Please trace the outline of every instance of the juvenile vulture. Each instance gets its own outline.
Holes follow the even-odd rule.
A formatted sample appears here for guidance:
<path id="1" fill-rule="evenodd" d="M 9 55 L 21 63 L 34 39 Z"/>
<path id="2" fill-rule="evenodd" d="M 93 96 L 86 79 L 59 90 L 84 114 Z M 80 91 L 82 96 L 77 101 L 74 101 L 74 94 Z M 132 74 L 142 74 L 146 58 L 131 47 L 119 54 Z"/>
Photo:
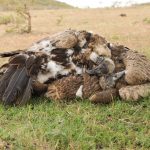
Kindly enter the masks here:
<path id="1" fill-rule="evenodd" d="M 80 75 L 84 73 L 88 68 L 92 73 L 92 68 L 100 63 L 99 60 L 106 57 L 111 57 L 110 50 L 107 46 L 107 41 L 102 37 L 98 35 L 95 35 L 85 31 L 66 30 L 66 31 L 59 33 L 41 40 L 35 43 L 27 49 L 22 51 L 19 50 L 11 52 L 1 53 L 0 57 L 11 57 L 7 65 L 7 69 L 3 66 L 0 71 L 3 72 L 0 80 L 0 84 L 2 88 L 0 90 L 0 98 L 5 105 L 12 105 L 10 104 L 20 105 L 24 104 L 30 99 L 31 95 L 32 89 L 35 91 L 39 91 L 36 83 L 45 84 L 52 83 L 53 81 L 69 75 Z M 47 90 L 45 86 L 41 87 L 41 85 L 39 89 Z M 5 72 L 1 71 L 5 69 Z"/>

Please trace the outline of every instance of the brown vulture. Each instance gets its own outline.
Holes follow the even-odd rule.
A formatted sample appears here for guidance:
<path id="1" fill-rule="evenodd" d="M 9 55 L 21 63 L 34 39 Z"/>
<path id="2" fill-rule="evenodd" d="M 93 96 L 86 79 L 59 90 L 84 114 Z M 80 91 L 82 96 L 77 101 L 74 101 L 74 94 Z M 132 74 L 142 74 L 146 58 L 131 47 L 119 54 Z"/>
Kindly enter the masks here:
<path id="1" fill-rule="evenodd" d="M 1 67 L 0 72 L 1 75 L 0 82 L 1 87 L 0 92 L 0 98 L 4 105 L 22 105 L 26 103 L 31 98 L 32 89 L 39 93 L 41 90 L 45 92 L 48 88 L 43 84 L 51 84 L 54 80 L 70 75 L 80 75 L 87 71 L 90 74 L 99 74 L 103 75 L 109 72 L 113 72 L 114 67 L 114 63 L 110 60 L 111 54 L 109 47 L 108 49 L 108 44 L 106 40 L 102 37 L 96 34 L 92 34 L 88 32 L 84 31 L 66 30 L 66 31 L 50 36 L 39 41 L 35 43 L 27 49 L 22 51 L 20 50 L 9 52 L 0 53 L 0 57 L 10 57 L 8 64 Z M 106 65 L 109 64 L 109 67 Z"/>

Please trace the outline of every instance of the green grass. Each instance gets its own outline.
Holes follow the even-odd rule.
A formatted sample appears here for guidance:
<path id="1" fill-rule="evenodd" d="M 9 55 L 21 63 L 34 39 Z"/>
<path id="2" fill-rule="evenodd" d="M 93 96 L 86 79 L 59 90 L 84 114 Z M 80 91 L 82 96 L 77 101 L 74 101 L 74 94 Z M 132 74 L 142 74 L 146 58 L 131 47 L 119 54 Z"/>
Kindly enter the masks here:
<path id="1" fill-rule="evenodd" d="M 39 149 L 37 150 L 49 149 L 51 150 L 56 149 L 65 150 L 69 149 L 82 150 L 109 149 L 117 150 L 124 149 L 132 149 L 141 150 L 150 149 L 150 98 L 146 98 L 137 103 L 126 103 L 122 101 L 116 101 L 109 105 L 97 105 L 91 104 L 88 100 L 82 101 L 78 101 L 67 103 L 55 103 L 45 99 L 34 98 L 32 103 L 26 106 L 22 107 L 12 107 L 7 109 L 0 105 L 0 146 L 1 146 L 16 150 L 32 150 Z"/>

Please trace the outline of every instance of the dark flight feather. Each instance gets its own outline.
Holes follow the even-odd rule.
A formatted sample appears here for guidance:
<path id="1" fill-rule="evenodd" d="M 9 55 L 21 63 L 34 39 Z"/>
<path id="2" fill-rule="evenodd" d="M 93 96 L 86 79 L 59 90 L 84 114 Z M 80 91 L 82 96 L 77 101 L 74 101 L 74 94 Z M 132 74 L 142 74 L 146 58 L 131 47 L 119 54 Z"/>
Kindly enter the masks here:
<path id="1" fill-rule="evenodd" d="M 10 104 L 14 103 L 15 99 L 16 101 L 17 99 L 23 92 L 23 91 L 26 87 L 26 85 L 29 79 L 29 76 L 27 75 L 27 71 L 25 67 L 20 67 L 22 68 L 17 68 L 16 72 L 15 72 L 11 78 L 11 79 L 6 90 L 5 91 L 4 96 L 3 94 L 2 100 L 5 106 L 6 105 L 12 105 Z"/>
<path id="2" fill-rule="evenodd" d="M 0 80 L 0 100 L 2 100 L 3 95 L 5 91 L 6 90 L 10 80 L 12 76 L 15 72 L 17 68 L 17 65 L 11 65 L 5 73 L 4 76 L 3 74 Z"/>
<path id="3" fill-rule="evenodd" d="M 1 52 L 0 54 L 0 58 L 5 57 L 10 57 L 21 53 L 25 51 L 26 50 L 15 50 L 15 51 Z"/>
<path id="4" fill-rule="evenodd" d="M 18 99 L 16 104 L 20 106 L 22 106 L 28 102 L 28 100 L 30 100 L 32 92 L 32 78 L 29 78 L 25 89 L 23 93 L 19 99 Z"/>

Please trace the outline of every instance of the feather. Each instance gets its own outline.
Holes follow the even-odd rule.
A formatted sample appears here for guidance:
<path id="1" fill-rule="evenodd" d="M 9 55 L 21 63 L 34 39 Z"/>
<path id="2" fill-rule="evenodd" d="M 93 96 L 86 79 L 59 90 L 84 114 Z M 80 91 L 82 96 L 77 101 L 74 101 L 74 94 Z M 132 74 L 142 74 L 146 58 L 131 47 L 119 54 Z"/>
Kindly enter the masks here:
<path id="1" fill-rule="evenodd" d="M 110 89 L 103 91 L 99 91 L 97 92 L 88 99 L 93 103 L 100 103 L 107 104 L 113 101 L 116 96 L 117 98 L 118 94 L 118 93 L 116 89 Z"/>
<path id="2" fill-rule="evenodd" d="M 5 57 L 10 57 L 18 54 L 24 51 L 25 50 L 14 50 L 16 51 L 3 52 L 0 53 L 0 58 Z"/>
<path id="3" fill-rule="evenodd" d="M 11 58 L 10 57 L 9 64 L 23 64 L 24 65 L 28 57 L 28 55 L 24 54 L 19 54 L 15 56 Z"/>
<path id="4" fill-rule="evenodd" d="M 4 104 L 5 105 L 9 105 L 15 102 L 16 100 L 23 92 L 29 79 L 29 75 L 28 77 L 26 69 L 25 67 L 19 67 L 21 68 L 17 68 L 16 72 L 15 72 L 11 78 L 11 79 L 6 90 L 5 91 L 4 96 L 3 94 L 2 100 Z"/>
<path id="5" fill-rule="evenodd" d="M 22 96 L 17 100 L 18 105 L 22 106 L 22 105 L 26 104 L 31 97 L 32 91 L 32 78 L 29 78 L 25 89 Z"/>
<path id="6" fill-rule="evenodd" d="M 15 72 L 17 68 L 17 65 L 11 65 L 3 76 L 1 77 L 0 82 L 0 88 L 1 86 L 0 91 L 0 100 L 1 100 L 6 89 L 12 76 Z"/>

